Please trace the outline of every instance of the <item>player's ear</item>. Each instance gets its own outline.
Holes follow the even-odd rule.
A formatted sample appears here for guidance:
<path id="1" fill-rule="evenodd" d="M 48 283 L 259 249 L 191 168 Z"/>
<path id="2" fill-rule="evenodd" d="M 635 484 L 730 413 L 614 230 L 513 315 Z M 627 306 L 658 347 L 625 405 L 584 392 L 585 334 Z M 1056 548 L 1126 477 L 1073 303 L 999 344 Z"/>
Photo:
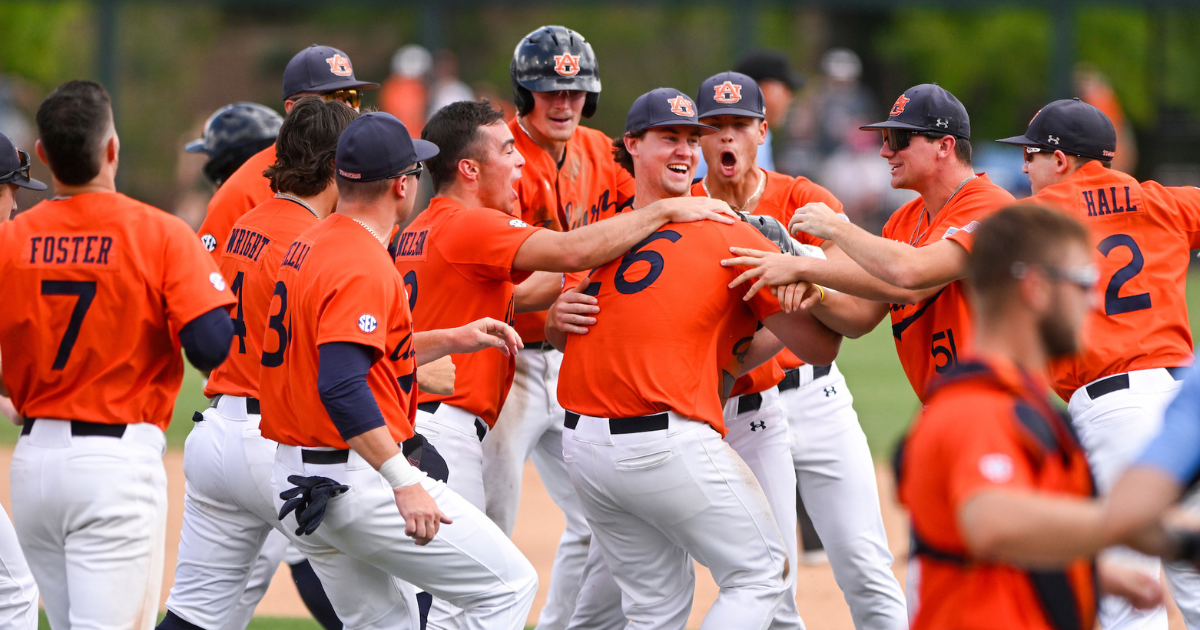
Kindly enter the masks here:
<path id="1" fill-rule="evenodd" d="M 47 159 L 43 145 L 39 138 L 35 143 L 35 152 L 41 162 L 47 166 L 49 166 L 48 159 Z"/>
<path id="2" fill-rule="evenodd" d="M 458 164 L 458 172 L 468 181 L 477 181 L 479 176 L 479 166 L 478 162 L 472 159 L 461 159 Z"/>
<path id="3" fill-rule="evenodd" d="M 627 152 L 632 156 L 639 155 L 638 147 L 642 137 L 634 137 L 626 134 L 623 139 Z"/>
<path id="4" fill-rule="evenodd" d="M 765 144 L 766 138 L 768 132 L 769 126 L 768 122 L 765 119 L 761 121 L 759 128 L 760 132 L 760 137 L 757 144 L 761 145 Z"/>
<path id="5" fill-rule="evenodd" d="M 105 148 L 105 161 L 111 163 L 115 163 L 118 161 L 120 145 L 119 136 L 114 132 L 107 142 Z"/>
<path id="6" fill-rule="evenodd" d="M 408 195 L 408 184 L 409 176 L 402 177 L 398 177 L 390 181 L 392 182 L 392 188 L 398 198 L 405 199 Z"/>
<path id="7" fill-rule="evenodd" d="M 1055 168 L 1055 172 L 1059 174 L 1065 174 L 1070 168 L 1071 164 L 1070 160 L 1065 153 L 1057 149 L 1054 153 L 1054 157 L 1056 161 Z"/>

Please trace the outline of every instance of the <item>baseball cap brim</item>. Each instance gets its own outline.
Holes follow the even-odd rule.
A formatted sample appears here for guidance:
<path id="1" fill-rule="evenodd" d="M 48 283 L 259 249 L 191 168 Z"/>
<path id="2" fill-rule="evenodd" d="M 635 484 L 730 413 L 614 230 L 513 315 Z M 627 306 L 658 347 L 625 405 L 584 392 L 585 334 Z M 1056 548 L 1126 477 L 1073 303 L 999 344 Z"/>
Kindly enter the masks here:
<path id="1" fill-rule="evenodd" d="M 996 140 L 996 142 L 1005 144 L 1021 146 L 1043 146 L 1042 144 L 1023 135 Z"/>
<path id="2" fill-rule="evenodd" d="M 206 153 L 205 146 L 205 140 L 202 138 L 187 143 L 184 147 L 184 151 L 190 153 Z"/>
<path id="3" fill-rule="evenodd" d="M 379 87 L 378 83 L 364 82 L 350 79 L 346 79 L 308 87 L 301 91 L 305 93 L 312 92 L 326 92 L 344 89 L 358 88 L 359 89 L 374 89 Z M 289 98 L 301 92 L 297 92 L 287 96 Z"/>
<path id="4" fill-rule="evenodd" d="M 700 123 L 686 120 L 666 120 L 659 122 L 653 123 L 642 127 L 634 131 L 634 133 L 648 130 L 653 128 L 668 127 L 698 127 L 702 135 L 707 135 L 718 132 L 718 128 Z"/>
<path id="5" fill-rule="evenodd" d="M 413 146 L 416 156 L 416 161 L 421 162 L 431 158 L 439 154 L 440 150 L 436 144 L 425 140 L 414 138 L 412 140 Z"/>
<path id="6" fill-rule="evenodd" d="M 931 129 L 910 123 L 890 120 L 882 122 L 859 127 L 860 130 L 877 130 L 896 129 L 914 131 L 932 131 Z"/>
<path id="7" fill-rule="evenodd" d="M 701 119 L 725 115 L 761 119 L 765 119 L 765 115 L 756 111 L 745 109 L 728 107 L 730 108 L 719 108 L 699 114 L 699 118 Z"/>
<path id="8" fill-rule="evenodd" d="M 26 189 L 37 191 L 44 191 L 49 187 L 44 183 L 35 179 L 15 177 L 1 182 L 0 183 L 10 183 Z"/>

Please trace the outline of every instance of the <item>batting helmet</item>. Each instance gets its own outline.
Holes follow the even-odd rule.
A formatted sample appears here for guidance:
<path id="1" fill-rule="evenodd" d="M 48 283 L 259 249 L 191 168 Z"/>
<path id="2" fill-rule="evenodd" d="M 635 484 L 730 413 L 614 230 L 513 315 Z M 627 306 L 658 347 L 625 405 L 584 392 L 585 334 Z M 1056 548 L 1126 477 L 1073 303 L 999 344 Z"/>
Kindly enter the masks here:
<path id="1" fill-rule="evenodd" d="M 206 121 L 202 138 L 189 142 L 185 147 L 185 152 L 204 153 L 210 158 L 203 168 L 205 176 L 215 185 L 219 186 L 250 157 L 272 144 L 278 135 L 283 119 L 277 112 L 260 104 L 245 102 L 239 102 L 222 107 Z"/>
<path id="2" fill-rule="evenodd" d="M 544 26 L 532 32 L 522 39 L 515 49 L 510 71 L 513 83 L 513 95 L 520 115 L 525 115 L 532 111 L 534 104 L 531 92 L 549 92 L 561 90 L 574 90 L 588 92 L 581 115 L 590 118 L 595 112 L 601 87 L 596 59 L 591 45 L 578 33 L 561 26 Z"/>

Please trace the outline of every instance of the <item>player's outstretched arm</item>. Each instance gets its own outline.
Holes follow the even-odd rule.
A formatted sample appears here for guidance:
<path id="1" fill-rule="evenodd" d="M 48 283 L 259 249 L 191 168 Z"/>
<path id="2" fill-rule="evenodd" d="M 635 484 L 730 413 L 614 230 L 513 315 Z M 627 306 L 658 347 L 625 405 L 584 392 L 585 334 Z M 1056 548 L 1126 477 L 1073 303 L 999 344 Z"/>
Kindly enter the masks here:
<path id="1" fill-rule="evenodd" d="M 851 259 L 870 275 L 896 287 L 913 290 L 925 289 L 941 286 L 965 276 L 968 253 L 963 246 L 951 240 L 942 240 L 926 247 L 919 248 L 873 235 L 836 214 L 823 203 L 818 202 L 808 204 L 796 210 L 789 224 L 791 233 L 803 232 L 834 242 Z"/>
<path id="2" fill-rule="evenodd" d="M 425 475 L 408 462 L 386 427 L 381 426 L 346 440 L 348 445 L 392 484 L 396 505 L 406 524 L 405 533 L 416 541 L 417 545 L 426 545 L 436 536 L 441 524 L 451 524 L 452 520 L 442 513 L 434 500 L 419 483 Z"/>
<path id="3" fill-rule="evenodd" d="M 720 261 L 723 266 L 749 268 L 730 284 L 730 288 L 749 282 L 748 295 L 766 286 L 784 286 L 800 282 L 809 282 L 869 300 L 888 303 L 905 304 L 915 304 L 935 294 L 941 287 L 918 290 L 908 290 L 900 288 L 873 277 L 851 260 L 821 260 L 816 258 L 789 256 L 773 252 L 733 247 L 729 249 L 735 257 Z"/>
<path id="4" fill-rule="evenodd" d="M 564 351 L 566 344 L 566 334 L 584 335 L 588 333 L 588 328 L 596 323 L 595 315 L 600 311 L 596 297 L 582 293 L 590 283 L 590 276 L 575 287 L 561 294 L 549 310 L 545 330 L 547 339 L 557 350 Z"/>
<path id="5" fill-rule="evenodd" d="M 563 273 L 541 272 L 535 272 L 527 279 L 514 287 L 514 312 L 519 314 L 546 310 L 551 306 L 561 293 L 565 282 Z"/>
<path id="6" fill-rule="evenodd" d="M 419 389 L 426 393 L 437 395 L 451 395 L 454 391 L 456 368 L 452 360 L 448 355 L 428 363 L 417 366 L 417 381 Z"/>
<path id="7" fill-rule="evenodd" d="M 422 365 L 451 354 L 467 354 L 490 348 L 497 349 L 506 356 L 513 356 L 524 346 L 519 336 L 511 326 L 491 318 L 482 318 L 466 325 L 450 329 L 441 329 L 416 333 L 413 339 L 417 365 Z"/>
<path id="8" fill-rule="evenodd" d="M 802 311 L 791 313 L 779 312 L 762 319 L 764 326 L 801 360 L 812 365 L 829 365 L 836 359 L 843 337 L 823 324 L 809 313 Z"/>
<path id="9" fill-rule="evenodd" d="M 783 350 L 785 346 L 768 328 L 764 327 L 756 331 L 752 343 L 740 362 L 733 376 L 740 377 L 754 369 L 771 360 Z"/>
<path id="10" fill-rule="evenodd" d="M 635 245 L 667 223 L 672 222 L 682 223 L 707 219 L 733 225 L 736 217 L 724 201 L 701 197 L 686 197 L 661 200 L 636 211 L 622 213 L 612 218 L 564 233 L 550 230 L 538 230 L 526 239 L 514 258 L 513 268 L 528 271 L 572 272 L 588 270 L 606 263 L 624 254 Z"/>

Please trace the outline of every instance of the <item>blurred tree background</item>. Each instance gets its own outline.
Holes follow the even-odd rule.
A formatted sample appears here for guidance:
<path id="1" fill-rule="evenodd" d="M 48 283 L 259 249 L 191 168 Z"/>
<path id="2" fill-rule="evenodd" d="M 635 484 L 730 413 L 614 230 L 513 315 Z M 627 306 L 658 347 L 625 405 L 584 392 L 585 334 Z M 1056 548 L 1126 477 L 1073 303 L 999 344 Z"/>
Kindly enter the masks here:
<path id="1" fill-rule="evenodd" d="M 116 97 L 117 122 L 123 143 L 121 185 L 123 192 L 169 210 L 184 213 L 188 194 L 207 195 L 198 176 L 201 158 L 181 153 L 182 144 L 198 135 L 202 122 L 217 106 L 246 99 L 281 109 L 280 76 L 289 57 L 312 42 L 337 46 L 352 56 L 358 78 L 382 82 L 389 74 L 393 51 L 410 42 L 456 54 L 460 78 L 478 94 L 494 93 L 508 99 L 510 54 L 521 36 L 541 24 L 559 23 L 582 32 L 597 51 L 604 87 L 599 111 L 590 124 L 612 135 L 621 132 L 628 103 L 646 90 L 667 84 L 691 93 L 704 77 L 731 67 L 739 54 L 754 47 L 782 50 L 813 88 L 820 85 L 820 57 L 833 46 L 854 50 L 862 60 L 861 82 L 874 96 L 881 115 L 902 90 L 916 83 L 936 82 L 957 95 L 970 111 L 976 150 L 998 137 L 1021 133 L 1038 107 L 1056 97 L 1074 94 L 1072 86 L 1054 84 L 1055 50 L 1064 35 L 1074 60 L 1106 76 L 1138 141 L 1138 177 L 1193 177 L 1200 116 L 1200 5 L 1186 2 L 1146 5 L 1077 3 L 1046 5 L 969 2 L 958 6 L 867 0 L 851 3 L 706 2 L 697 4 L 656 2 L 488 3 L 462 0 L 424 3 L 282 2 L 272 0 L 210 1 L 29 0 L 0 2 L 0 95 L 12 116 L 25 118 L 27 143 L 37 102 L 56 85 L 71 78 L 105 78 Z M 99 29 L 105 8 L 115 11 L 113 75 L 104 77 Z M 1067 32 L 1054 25 L 1054 10 L 1067 10 L 1073 19 Z M 374 106 L 377 92 L 367 92 L 366 103 Z M 16 124 L 0 117 L 0 129 Z"/>

